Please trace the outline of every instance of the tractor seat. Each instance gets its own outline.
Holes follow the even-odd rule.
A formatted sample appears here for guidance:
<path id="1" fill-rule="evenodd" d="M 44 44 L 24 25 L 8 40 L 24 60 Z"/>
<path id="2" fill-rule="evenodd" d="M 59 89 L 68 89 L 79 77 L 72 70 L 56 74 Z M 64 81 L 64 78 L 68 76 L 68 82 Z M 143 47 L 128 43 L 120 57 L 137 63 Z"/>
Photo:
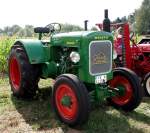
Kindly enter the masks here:
<path id="1" fill-rule="evenodd" d="M 34 32 L 37 33 L 50 33 L 50 29 L 46 27 L 36 27 L 35 29 L 34 27 Z"/>

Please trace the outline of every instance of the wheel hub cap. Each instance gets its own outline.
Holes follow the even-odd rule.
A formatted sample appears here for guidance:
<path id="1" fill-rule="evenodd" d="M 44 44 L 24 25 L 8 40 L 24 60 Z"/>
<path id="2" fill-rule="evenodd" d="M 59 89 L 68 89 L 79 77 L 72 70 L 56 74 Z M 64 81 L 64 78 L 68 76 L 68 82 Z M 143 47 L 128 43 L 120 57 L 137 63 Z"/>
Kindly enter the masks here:
<path id="1" fill-rule="evenodd" d="M 61 100 L 61 104 L 64 106 L 69 107 L 71 106 L 71 97 L 69 96 L 64 96 Z"/>
<path id="2" fill-rule="evenodd" d="M 123 106 L 121 105 L 125 105 L 131 98 L 133 94 L 133 91 L 131 83 L 130 84 L 129 80 L 127 80 L 124 76 L 118 75 L 119 76 L 115 76 L 114 79 L 113 78 L 110 82 L 110 86 L 113 88 L 117 88 L 119 89 L 118 92 L 119 95 L 117 95 L 114 97 L 112 97 L 112 101 L 117 104 Z"/>
<path id="3" fill-rule="evenodd" d="M 65 84 L 61 84 L 61 86 L 60 84 L 56 91 L 55 98 L 57 108 L 60 115 L 64 118 L 70 120 L 75 119 L 78 111 L 78 101 L 75 93 L 69 85 Z"/>

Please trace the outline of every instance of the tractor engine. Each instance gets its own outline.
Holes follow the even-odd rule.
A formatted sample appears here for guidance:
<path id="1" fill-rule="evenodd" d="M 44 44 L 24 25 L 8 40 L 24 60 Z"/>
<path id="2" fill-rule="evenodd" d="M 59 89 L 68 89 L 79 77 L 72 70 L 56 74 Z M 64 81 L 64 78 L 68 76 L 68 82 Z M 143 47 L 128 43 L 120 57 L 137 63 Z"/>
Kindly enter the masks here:
<path id="1" fill-rule="evenodd" d="M 65 33 L 61 33 L 57 35 L 52 36 L 51 39 L 51 43 L 49 48 L 50 54 L 49 62 L 47 62 L 41 67 L 43 67 L 42 76 L 46 78 L 49 77 L 55 77 L 58 75 L 65 73 L 73 73 L 77 75 L 85 82 L 90 83 L 97 82 L 99 81 L 94 81 L 96 75 L 106 74 L 106 75 L 111 72 L 112 66 L 112 41 L 113 39 L 111 34 L 104 32 L 74 32 L 69 34 Z M 111 77 L 107 76 L 107 79 L 111 79 Z"/>

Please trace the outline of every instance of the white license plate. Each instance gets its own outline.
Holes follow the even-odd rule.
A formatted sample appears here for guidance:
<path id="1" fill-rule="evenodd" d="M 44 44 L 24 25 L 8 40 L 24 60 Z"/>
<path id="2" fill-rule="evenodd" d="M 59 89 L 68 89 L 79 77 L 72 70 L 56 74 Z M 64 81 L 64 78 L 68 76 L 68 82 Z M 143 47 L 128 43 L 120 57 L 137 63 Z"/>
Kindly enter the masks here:
<path id="1" fill-rule="evenodd" d="M 95 76 L 95 84 L 99 84 L 107 82 L 107 75 L 102 75 L 98 76 Z"/>

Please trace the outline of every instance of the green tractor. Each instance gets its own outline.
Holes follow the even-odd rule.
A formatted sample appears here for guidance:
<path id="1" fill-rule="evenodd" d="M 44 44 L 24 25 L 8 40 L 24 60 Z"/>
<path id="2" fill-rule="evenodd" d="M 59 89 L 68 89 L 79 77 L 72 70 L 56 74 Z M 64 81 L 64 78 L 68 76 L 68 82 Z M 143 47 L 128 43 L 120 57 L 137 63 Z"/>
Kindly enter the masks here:
<path id="1" fill-rule="evenodd" d="M 142 98 L 141 94 L 141 90 L 140 86 L 139 81 L 135 73 L 130 70 L 126 68 L 119 68 L 113 69 L 113 38 L 112 34 L 107 32 L 101 31 L 86 31 L 76 32 L 62 33 L 58 33 L 61 28 L 60 24 L 53 23 L 43 27 L 38 27 L 34 29 L 34 32 L 39 34 L 39 39 L 34 40 L 28 39 L 21 40 L 17 40 L 12 47 L 10 53 L 8 62 L 9 66 L 9 79 L 12 91 L 14 96 L 24 98 L 30 98 L 36 95 L 36 91 L 38 90 L 38 83 L 41 78 L 48 79 L 46 78 L 51 78 L 55 80 L 55 82 L 53 86 L 52 95 L 53 106 L 58 117 L 61 121 L 69 125 L 73 126 L 81 124 L 87 121 L 91 105 L 106 100 L 112 105 L 118 108 L 120 108 L 126 111 L 131 111 L 137 107 L 140 103 Z M 47 41 L 42 40 L 43 35 L 49 35 L 50 39 Z"/>

